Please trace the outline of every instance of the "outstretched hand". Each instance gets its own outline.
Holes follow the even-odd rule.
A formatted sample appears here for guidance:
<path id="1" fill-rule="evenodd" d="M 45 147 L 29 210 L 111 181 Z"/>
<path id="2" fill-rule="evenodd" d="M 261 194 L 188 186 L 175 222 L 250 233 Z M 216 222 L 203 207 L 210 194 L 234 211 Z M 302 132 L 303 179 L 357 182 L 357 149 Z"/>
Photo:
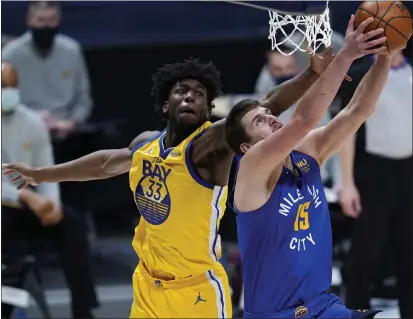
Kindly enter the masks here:
<path id="1" fill-rule="evenodd" d="M 369 18 L 364 21 L 355 29 L 354 23 L 355 17 L 352 15 L 348 25 L 345 37 L 343 46 L 341 52 L 351 59 L 354 60 L 363 56 L 371 54 L 377 54 L 382 52 L 386 50 L 385 46 L 383 45 L 387 39 L 383 34 L 384 30 L 383 28 L 379 28 L 365 33 L 366 28 L 374 21 L 374 18 Z"/>
<path id="2" fill-rule="evenodd" d="M 333 54 L 332 46 L 330 46 L 326 51 L 320 54 L 313 54 L 312 50 L 313 49 L 309 48 L 307 50 L 310 55 L 310 61 L 311 69 L 316 73 L 320 75 L 326 70 L 328 66 L 334 58 L 335 57 Z M 345 80 L 349 81 L 353 80 L 347 75 L 346 74 L 345 79 Z"/>
<path id="3" fill-rule="evenodd" d="M 10 179 L 11 181 L 19 190 L 26 187 L 26 186 L 31 185 L 35 186 L 40 183 L 36 180 L 34 175 L 35 171 L 32 167 L 24 163 L 15 163 L 11 164 L 2 164 L 2 170 L 4 175 L 11 176 L 16 175 Z"/>

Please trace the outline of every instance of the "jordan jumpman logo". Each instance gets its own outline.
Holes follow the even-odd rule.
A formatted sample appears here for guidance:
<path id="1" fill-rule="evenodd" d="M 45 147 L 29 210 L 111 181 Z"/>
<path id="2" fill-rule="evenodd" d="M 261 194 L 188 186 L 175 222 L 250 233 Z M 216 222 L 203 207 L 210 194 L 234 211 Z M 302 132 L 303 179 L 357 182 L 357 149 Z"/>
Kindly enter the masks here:
<path id="1" fill-rule="evenodd" d="M 195 303 L 194 304 L 195 306 L 198 302 L 203 301 L 201 302 L 206 302 L 206 300 L 202 299 L 200 295 L 200 293 L 199 291 L 198 296 Z"/>

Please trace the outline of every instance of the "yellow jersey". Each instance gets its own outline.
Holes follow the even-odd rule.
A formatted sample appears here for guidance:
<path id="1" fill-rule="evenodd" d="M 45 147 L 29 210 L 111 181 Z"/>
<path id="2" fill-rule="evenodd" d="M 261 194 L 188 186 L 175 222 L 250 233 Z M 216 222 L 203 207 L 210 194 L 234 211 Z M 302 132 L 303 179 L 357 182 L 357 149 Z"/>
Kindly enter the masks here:
<path id="1" fill-rule="evenodd" d="M 227 186 L 216 186 L 202 180 L 197 174 L 192 165 L 190 157 L 190 148 L 195 138 L 211 125 L 211 122 L 206 122 L 177 146 L 166 149 L 164 147 L 165 130 L 157 137 L 138 146 L 133 153 L 131 169 L 129 175 L 131 189 L 134 194 L 135 202 L 141 214 L 140 224 L 136 227 L 133 245 L 135 250 L 151 276 L 164 279 L 178 279 L 201 273 L 212 268 L 214 263 L 219 259 L 221 252 L 221 242 L 218 233 L 219 224 L 225 210 L 227 197 Z"/>

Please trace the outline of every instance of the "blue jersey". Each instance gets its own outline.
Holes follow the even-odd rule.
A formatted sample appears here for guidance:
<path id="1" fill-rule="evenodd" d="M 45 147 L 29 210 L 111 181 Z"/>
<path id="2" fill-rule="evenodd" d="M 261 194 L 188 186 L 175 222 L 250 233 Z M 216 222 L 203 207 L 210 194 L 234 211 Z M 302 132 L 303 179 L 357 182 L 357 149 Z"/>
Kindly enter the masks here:
<path id="1" fill-rule="evenodd" d="M 325 195 L 319 166 L 316 160 L 310 156 L 297 151 L 292 151 L 291 158 L 294 166 L 300 174 L 296 175 L 284 167 L 275 188 L 268 201 L 260 208 L 252 212 L 240 212 L 235 209 L 237 216 L 238 237 L 241 257 L 244 288 L 244 305 L 246 313 L 255 314 L 266 314 L 275 313 L 301 305 L 308 302 L 330 288 L 332 275 L 332 235 L 328 205 Z"/>

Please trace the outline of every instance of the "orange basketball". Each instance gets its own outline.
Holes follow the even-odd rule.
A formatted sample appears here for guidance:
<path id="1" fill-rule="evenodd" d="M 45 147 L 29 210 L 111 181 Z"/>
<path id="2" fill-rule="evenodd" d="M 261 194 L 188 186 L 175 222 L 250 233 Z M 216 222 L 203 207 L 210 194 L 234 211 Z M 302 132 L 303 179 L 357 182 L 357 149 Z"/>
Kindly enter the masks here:
<path id="1" fill-rule="evenodd" d="M 392 53 L 405 47 L 412 34 L 412 20 L 409 11 L 403 3 L 399 1 L 391 2 L 393 1 L 364 1 L 355 14 L 355 27 L 356 27 L 368 18 L 373 17 L 375 20 L 365 29 L 364 33 L 380 28 L 384 28 L 384 35 L 388 38 L 384 45 L 385 45 L 388 53 Z"/>

